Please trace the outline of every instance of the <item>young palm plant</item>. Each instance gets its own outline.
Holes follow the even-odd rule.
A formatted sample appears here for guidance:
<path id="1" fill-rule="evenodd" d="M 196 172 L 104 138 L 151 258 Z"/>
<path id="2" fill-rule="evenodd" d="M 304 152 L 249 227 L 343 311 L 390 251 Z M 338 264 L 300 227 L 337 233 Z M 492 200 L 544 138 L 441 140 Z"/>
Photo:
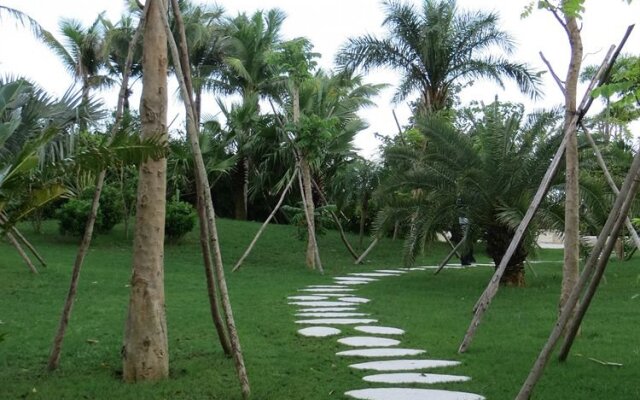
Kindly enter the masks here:
<path id="1" fill-rule="evenodd" d="M 499 264 L 523 215 L 536 191 L 560 139 L 555 129 L 558 119 L 557 113 L 547 111 L 524 118 L 522 107 L 497 102 L 480 110 L 458 126 L 436 115 L 420 119 L 418 125 L 426 140 L 425 151 L 419 151 L 401 147 L 387 152 L 387 157 L 402 168 L 395 171 L 383 186 L 389 203 L 378 219 L 379 226 L 387 220 L 405 219 L 410 226 L 406 241 L 406 260 L 412 262 L 426 240 L 434 238 L 436 233 L 450 228 L 450 222 L 463 217 L 469 219 L 471 225 L 470 240 L 481 238 L 485 241 L 488 255 Z M 524 286 L 524 261 L 533 247 L 537 229 L 534 223 L 512 258 L 502 279 L 504 285 Z M 555 209 L 549 201 L 535 222 L 548 224 L 558 220 L 554 213 Z"/>

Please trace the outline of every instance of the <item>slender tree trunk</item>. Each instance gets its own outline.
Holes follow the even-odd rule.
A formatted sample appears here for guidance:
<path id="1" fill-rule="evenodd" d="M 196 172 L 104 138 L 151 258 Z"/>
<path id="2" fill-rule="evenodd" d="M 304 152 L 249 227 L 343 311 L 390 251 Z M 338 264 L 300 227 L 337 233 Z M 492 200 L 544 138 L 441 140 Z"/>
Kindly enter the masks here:
<path id="1" fill-rule="evenodd" d="M 60 319 L 58 329 L 53 342 L 48 362 L 48 369 L 52 371 L 58 368 L 60 360 L 62 346 L 66 330 L 70 319 L 74 301 L 76 296 L 80 273 L 82 266 L 90 245 L 98 209 L 101 194 L 106 174 L 106 170 L 102 170 L 98 175 L 96 182 L 96 187 L 93 198 L 89 217 L 86 223 L 84 235 L 78 250 L 72 271 L 72 275 L 68 292 Z M 136 31 L 129 46 L 125 67 L 123 74 L 123 79 L 119 94 L 115 118 L 115 122 L 111 129 L 111 138 L 113 138 L 120 128 L 127 93 L 129 73 L 133 57 L 133 49 L 139 38 L 149 8 L 146 5 L 140 20 L 140 25 Z"/>
<path id="2" fill-rule="evenodd" d="M 311 186 L 311 174 L 310 167 L 307 160 L 304 155 L 300 155 L 300 159 L 301 173 L 303 185 L 304 202 L 304 206 L 307 222 L 307 228 L 308 236 L 307 240 L 306 263 L 310 269 L 316 269 L 316 247 L 317 247 L 315 231 L 315 224 L 314 205 Z"/>
<path id="3" fill-rule="evenodd" d="M 164 233 L 166 198 L 166 158 L 156 160 L 148 160 L 141 165 L 138 189 L 130 298 L 122 351 L 123 363 L 123 378 L 126 382 L 149 381 L 167 379 L 169 371 L 168 339 L 165 312 L 164 283 Z M 162 20 L 166 12 L 166 4 L 161 0 L 147 0 L 150 4 L 143 37 L 143 89 L 140 107 L 140 114 L 142 125 L 142 134 L 145 138 L 161 136 L 166 140 L 167 128 L 166 116 L 167 110 L 167 37 Z"/>
<path id="4" fill-rule="evenodd" d="M 248 175 L 248 157 L 242 156 L 237 162 L 233 180 L 234 194 L 235 219 L 244 221 L 247 220 L 247 209 Z"/>
<path id="5" fill-rule="evenodd" d="M 577 131 L 574 116 L 577 110 L 577 85 L 582 59 L 583 50 L 581 36 L 576 17 L 566 16 L 565 23 L 571 49 L 571 57 L 565 84 L 565 114 L 564 131 L 569 134 L 565 155 L 566 159 L 565 212 L 564 247 L 564 258 L 563 275 L 559 309 L 563 308 L 572 290 L 579 278 L 579 210 L 580 206 L 579 187 L 579 169 Z"/>
<path id="6" fill-rule="evenodd" d="M 178 65 L 176 73 L 184 100 L 187 117 L 187 132 L 194 156 L 196 171 L 196 181 L 200 194 L 204 196 L 206 211 L 207 227 L 210 249 L 212 253 L 221 300 L 224 311 L 236 369 L 241 385 L 243 398 L 248 399 L 250 395 L 250 387 L 239 339 L 234 319 L 224 272 L 220 249 L 213 205 L 209 183 L 199 143 L 198 131 L 195 124 L 194 109 L 188 88 L 185 82 L 185 75 L 190 75 L 190 68 L 180 66 L 180 60 L 187 55 L 180 56 L 175 40 L 171 35 L 171 30 L 166 15 L 162 15 L 165 32 L 167 32 L 171 48 L 172 56 Z M 180 13 L 176 0 L 172 0 L 174 14 L 179 17 Z M 184 28 L 181 27 L 181 40 L 185 41 Z"/>
<path id="7" fill-rule="evenodd" d="M 365 193 L 362 201 L 361 210 L 360 224 L 359 229 L 359 244 L 360 250 L 363 246 L 363 242 L 365 231 L 366 221 L 368 214 L 369 192 Z"/>

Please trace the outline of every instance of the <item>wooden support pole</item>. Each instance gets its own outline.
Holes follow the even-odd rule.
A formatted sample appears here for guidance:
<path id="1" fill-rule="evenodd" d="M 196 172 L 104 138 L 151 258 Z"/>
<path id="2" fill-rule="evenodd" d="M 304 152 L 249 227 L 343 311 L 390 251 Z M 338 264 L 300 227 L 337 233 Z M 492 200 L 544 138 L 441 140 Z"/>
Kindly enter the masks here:
<path id="1" fill-rule="evenodd" d="M 362 254 L 354 263 L 355 265 L 361 264 L 366 257 L 373 249 L 377 244 L 379 240 L 377 237 L 376 237 Z"/>
<path id="2" fill-rule="evenodd" d="M 469 232 L 469 227 L 467 226 L 463 237 L 460 241 L 450 252 L 440 264 L 438 268 L 434 273 L 434 275 L 435 275 L 439 274 L 449 261 L 458 251 L 460 249 L 467 239 Z"/>
<path id="3" fill-rule="evenodd" d="M 603 82 L 603 77 L 615 61 L 611 49 L 601 64 L 597 73 L 591 81 L 576 112 L 573 116 L 564 133 L 563 139 L 551 162 L 533 199 L 527 211 L 515 232 L 514 236 L 501 261 L 484 292 L 474 306 L 474 315 L 461 344 L 458 351 L 462 353 L 466 352 L 471 343 L 484 314 L 495 296 L 499 288 L 499 283 L 509 262 L 510 261 L 547 192 L 550 186 L 551 182 L 557 171 L 571 134 L 576 128 L 581 119 L 585 114 L 592 102 L 591 94 L 596 85 Z"/>
<path id="4" fill-rule="evenodd" d="M 603 271 L 614 244 L 616 231 L 619 230 L 638 190 L 638 174 L 640 170 L 640 152 L 635 157 L 624 183 L 610 213 L 608 218 L 588 259 L 578 282 L 572 291 L 557 320 L 547 342 L 543 347 L 528 376 L 515 400 L 528 400 L 534 388 L 542 374 L 555 347 L 565 330 L 567 324 L 574 314 L 574 310 L 582 292 L 592 276 L 597 263 Z M 593 286 L 598 287 L 595 276 Z M 575 327 L 579 326 L 579 322 Z"/>
<path id="5" fill-rule="evenodd" d="M 248 247 L 241 257 L 237 262 L 232 270 L 234 272 L 239 269 L 246 258 L 250 253 L 260 237 L 281 206 L 286 196 L 298 174 L 298 168 L 295 168 L 293 174 L 289 180 L 281 195 L 279 200 L 275 206 L 271 213 L 268 217 L 264 222 L 258 231 Z"/>
<path id="6" fill-rule="evenodd" d="M 8 232 L 6 236 L 11 245 L 15 247 L 20 256 L 24 261 L 27 266 L 33 274 L 38 274 L 38 271 L 26 253 L 12 233 Z"/>
<path id="7" fill-rule="evenodd" d="M 619 194 L 619 190 L 612 177 L 608 169 L 600 151 L 592 136 L 587 128 L 582 123 L 581 125 L 582 129 L 587 139 L 593 150 L 596 157 L 597 162 L 602 170 L 604 174 L 606 180 L 609 186 L 613 192 L 616 196 Z M 629 218 L 627 217 L 625 220 L 625 225 L 629 232 L 631 236 L 636 248 L 640 248 L 640 238 L 638 235 Z"/>

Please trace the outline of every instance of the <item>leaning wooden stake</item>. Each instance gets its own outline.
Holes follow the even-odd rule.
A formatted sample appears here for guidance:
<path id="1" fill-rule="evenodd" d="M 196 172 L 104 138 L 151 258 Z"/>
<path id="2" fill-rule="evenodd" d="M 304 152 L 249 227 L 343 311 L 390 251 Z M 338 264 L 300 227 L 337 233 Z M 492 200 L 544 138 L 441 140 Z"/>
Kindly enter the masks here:
<path id="1" fill-rule="evenodd" d="M 581 123 L 581 127 L 588 141 L 594 152 L 597 161 L 604 174 L 606 180 L 611 189 L 615 195 L 619 195 L 619 190 L 610 173 L 599 149 L 588 129 Z M 640 238 L 638 235 L 629 218 L 627 217 L 625 220 L 625 225 L 629 232 L 632 238 L 636 248 L 640 248 Z"/>
<path id="2" fill-rule="evenodd" d="M 271 213 L 268 217 L 264 222 L 258 231 L 248 247 L 242 256 L 238 261 L 232 270 L 234 272 L 239 269 L 246 258 L 249 255 L 259 238 L 275 215 L 280 208 L 298 173 L 298 168 L 295 168 L 294 172 L 289 181 L 284 189 L 278 202 L 275 206 Z"/>
<path id="3" fill-rule="evenodd" d="M 362 263 L 363 261 L 367 256 L 373 249 L 377 244 L 379 240 L 377 237 L 376 237 L 362 254 L 362 255 L 353 263 L 357 265 Z"/>
<path id="4" fill-rule="evenodd" d="M 225 277 L 215 220 L 215 215 L 209 183 L 200 147 L 195 117 L 195 108 L 189 94 L 185 81 L 183 70 L 190 74 L 189 69 L 180 65 L 182 64 L 179 50 L 171 31 L 167 16 L 162 16 L 164 26 L 167 33 L 171 55 L 174 61 L 175 71 L 184 103 L 187 116 L 187 132 L 194 157 L 196 172 L 196 182 L 198 193 L 204 196 L 210 245 L 213 254 L 219 289 L 231 343 L 236 370 L 241 384 L 242 395 L 247 400 L 250 396 L 250 387 L 243 356 L 231 305 Z M 173 14 L 179 14 L 180 10 L 176 6 L 177 2 L 173 0 Z M 181 38 L 186 37 L 182 31 Z M 187 46 L 183 44 L 183 50 Z"/>
<path id="5" fill-rule="evenodd" d="M 582 117 L 587 112 L 591 102 L 591 93 L 598 83 L 602 83 L 601 79 L 615 59 L 610 57 L 610 52 L 603 62 L 598 73 L 591 81 L 582 99 L 580 106 L 565 130 L 563 139 L 550 164 L 535 195 L 533 200 L 518 227 L 511 242 L 487 287 L 474 306 L 474 315 L 458 351 L 463 354 L 470 345 L 483 316 L 499 288 L 499 283 L 510 260 L 522 239 L 529 225 L 545 196 L 558 169 L 572 131 L 572 127 L 576 127 Z"/>
<path id="6" fill-rule="evenodd" d="M 207 286 L 207 293 L 212 320 L 215 328 L 222 348 L 226 356 L 231 357 L 233 352 L 226 325 L 221 314 L 219 302 L 219 291 L 217 286 L 211 250 L 206 207 L 206 200 L 201 186 L 196 180 L 197 202 L 197 211 L 199 219 L 200 233 L 200 242 L 203 259 L 203 264 Z M 190 64 L 188 54 L 188 48 L 183 19 L 181 13 L 174 11 L 174 16 L 177 30 L 180 38 L 179 43 L 180 62 L 178 66 L 181 69 L 184 80 L 186 90 L 189 95 L 189 99 L 193 99 L 193 88 L 190 71 Z M 197 124 L 199 113 L 195 104 L 192 104 L 193 108 L 194 118 Z M 172 0 L 172 10 L 180 9 L 178 3 Z"/>
<path id="7" fill-rule="evenodd" d="M 6 236 L 11 245 L 14 246 L 17 251 L 27 266 L 33 274 L 38 274 L 38 271 L 20 244 L 13 235 L 12 233 L 7 233 Z"/>
<path id="8" fill-rule="evenodd" d="M 342 241 L 347 249 L 354 259 L 354 260 L 358 259 L 358 255 L 353 248 L 349 242 L 347 238 L 341 223 L 337 215 L 333 211 L 329 211 L 332 218 L 338 227 L 340 236 Z M 312 182 L 323 203 L 328 206 L 329 203 L 324 194 L 315 180 L 312 180 Z"/>
<path id="9" fill-rule="evenodd" d="M 597 263 L 598 275 L 601 277 L 615 243 L 616 237 L 624 222 L 625 217 L 632 203 L 639 186 L 638 175 L 640 171 L 640 152 L 635 157 L 622 187 L 618 195 L 608 218 L 588 259 L 578 282 L 572 291 L 547 341 L 516 398 L 516 400 L 528 400 L 534 388 L 542 374 L 555 347 L 565 330 L 567 324 L 574 314 L 574 310 L 582 292 L 592 276 Z M 597 285 L 598 279 L 594 276 L 592 285 L 594 292 Z M 576 320 L 576 324 L 572 326 L 576 332 L 580 322 Z M 584 308 L 580 308 L 584 313 L 588 307 L 588 302 Z"/>
<path id="10" fill-rule="evenodd" d="M 18 247 L 15 246 L 19 253 L 22 249 L 19 243 L 22 243 L 36 258 L 40 262 L 43 267 L 47 266 L 45 261 L 35 248 L 21 233 L 15 226 L 11 226 L 10 230 L 16 240 L 16 243 L 18 243 Z M 3 212 L 0 216 L 0 223 L 5 224 L 8 222 L 8 217 Z M 29 261 L 26 263 L 33 265 L 28 257 L 25 261 Z M 35 268 L 33 266 L 32 273 Z M 22 253 L 26 254 L 23 250 Z"/>
<path id="11" fill-rule="evenodd" d="M 96 179 L 96 186 L 89 216 L 85 227 L 85 231 L 75 259 L 69 288 L 59 323 L 58 329 L 53 342 L 47 366 L 49 372 L 57 369 L 59 365 L 64 337 L 70 318 L 78 286 L 80 272 L 91 242 L 101 194 L 106 173 L 106 170 L 102 170 Z M 124 106 L 124 101 L 128 87 L 128 81 L 135 47 L 143 29 L 149 6 L 151 2 L 149 0 L 145 5 L 144 9 L 141 15 L 139 25 L 129 45 L 123 78 L 119 94 L 114 124 L 111 130 L 111 139 L 115 136 L 119 129 L 121 124 Z"/>
<path id="12" fill-rule="evenodd" d="M 459 243 L 454 247 L 452 249 L 450 252 L 441 263 L 438 268 L 434 273 L 434 275 L 435 275 L 439 274 L 453 256 L 455 255 L 465 242 L 469 233 L 469 227 L 467 226 L 463 237 Z"/>

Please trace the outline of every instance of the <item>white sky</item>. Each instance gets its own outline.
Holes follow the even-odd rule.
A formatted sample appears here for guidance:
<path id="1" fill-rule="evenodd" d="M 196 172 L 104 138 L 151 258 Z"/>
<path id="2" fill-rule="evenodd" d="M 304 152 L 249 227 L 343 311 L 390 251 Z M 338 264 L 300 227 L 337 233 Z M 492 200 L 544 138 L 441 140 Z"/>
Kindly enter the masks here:
<path id="1" fill-rule="evenodd" d="M 331 69 L 337 48 L 349 37 L 366 33 L 381 34 L 382 8 L 379 0 L 238 0 L 230 1 L 220 0 L 220 4 L 233 16 L 239 11 L 251 12 L 257 9 L 280 8 L 288 15 L 283 27 L 283 34 L 287 39 L 304 35 L 314 43 L 316 51 L 322 54 L 320 66 Z M 520 14 L 529 0 L 458 0 L 459 9 L 497 10 L 501 17 L 501 27 L 512 34 L 518 45 L 518 50 L 512 57 L 513 61 L 527 62 L 536 70 L 546 70 L 537 53 L 542 51 L 561 77 L 565 75 L 569 52 L 566 35 L 549 12 L 537 11 L 527 19 L 521 19 Z M 51 92 L 61 94 L 72 84 L 72 80 L 53 54 L 34 39 L 26 29 L 19 28 L 8 18 L 0 21 L 0 75 L 22 75 L 34 80 Z M 640 0 L 628 5 L 624 0 L 587 0 L 582 31 L 586 64 L 599 64 L 610 45 L 618 43 L 628 25 L 640 22 Z M 23 11 L 37 20 L 47 29 L 56 34 L 59 19 L 63 17 L 80 19 L 87 24 L 93 21 L 99 12 L 106 10 L 108 17 L 116 21 L 124 9 L 124 1 L 112 0 L 1 0 L 2 5 Z M 409 117 L 409 108 L 404 104 L 394 105 L 389 102 L 394 89 L 388 89 L 375 100 L 379 107 L 361 112 L 371 127 L 358 136 L 356 144 L 364 156 L 373 156 L 378 145 L 372 133 L 394 134 L 398 132 L 391 112 L 395 109 L 402 124 Z M 480 81 L 462 92 L 463 104 L 472 100 L 492 101 L 497 94 L 503 100 L 523 102 L 530 108 L 547 107 L 563 103 L 560 93 L 547 73 L 545 79 L 544 100 L 533 103 L 518 93 L 515 86 L 509 86 L 505 92 L 491 82 Z M 371 83 L 396 83 L 397 77 L 387 70 L 368 75 Z M 638 26 L 625 47 L 627 53 L 640 54 L 640 26 Z M 204 114 L 217 114 L 212 97 L 205 103 Z M 104 94 L 107 104 L 115 104 L 115 94 L 108 92 Z M 181 107 L 175 103 L 170 110 L 172 120 Z M 419 5 L 421 0 L 406 0 Z"/>

